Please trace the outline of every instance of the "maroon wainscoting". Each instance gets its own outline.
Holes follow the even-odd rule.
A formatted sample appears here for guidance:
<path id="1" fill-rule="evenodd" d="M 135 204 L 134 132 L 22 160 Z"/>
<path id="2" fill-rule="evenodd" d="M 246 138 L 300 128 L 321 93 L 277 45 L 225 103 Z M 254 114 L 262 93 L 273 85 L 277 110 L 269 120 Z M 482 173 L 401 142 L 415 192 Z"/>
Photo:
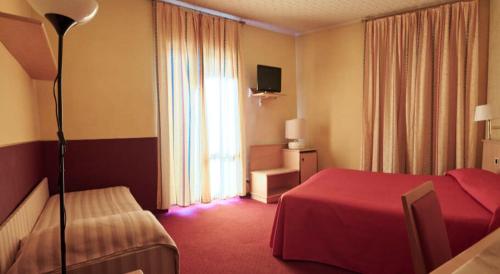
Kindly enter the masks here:
<path id="1" fill-rule="evenodd" d="M 65 159 L 66 171 L 66 191 L 75 191 L 121 185 L 129 187 L 135 198 L 144 209 L 152 210 L 156 209 L 158 170 L 158 140 L 155 136 L 151 138 L 111 139 L 87 140 L 69 140 Z M 43 141 L 44 163 L 45 172 L 49 179 L 50 192 L 53 194 L 58 192 L 57 175 L 57 141 Z"/>
<path id="2" fill-rule="evenodd" d="M 38 141 L 3 147 L 0 147 L 0 224 L 4 221 L 44 177 L 42 150 L 42 143 Z"/>

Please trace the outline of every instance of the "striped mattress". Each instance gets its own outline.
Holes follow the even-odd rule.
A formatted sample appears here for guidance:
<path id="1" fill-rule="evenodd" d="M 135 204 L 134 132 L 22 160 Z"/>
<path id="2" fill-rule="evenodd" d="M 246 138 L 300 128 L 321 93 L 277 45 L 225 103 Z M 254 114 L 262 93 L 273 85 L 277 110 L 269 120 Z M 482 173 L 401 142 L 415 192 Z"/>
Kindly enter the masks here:
<path id="1" fill-rule="evenodd" d="M 67 246 L 67 264 L 69 273 L 123 273 L 141 268 L 144 273 L 176 273 L 178 269 L 178 257 L 176 245 L 150 211 L 132 211 L 118 214 L 74 221 L 66 227 Z M 8 272 L 9 274 L 26 273 L 60 273 L 59 228 L 55 226 L 33 233 L 22 242 L 22 246 L 16 261 Z M 142 255 L 143 250 L 147 250 L 147 255 Z"/>
<path id="2" fill-rule="evenodd" d="M 67 222 L 66 228 L 67 254 L 68 273 L 78 274 L 83 273 L 124 273 L 140 269 L 145 273 L 179 273 L 179 257 L 177 248 L 174 242 L 152 213 L 148 211 L 143 211 L 130 192 L 127 187 L 111 187 L 109 188 L 66 193 L 65 198 Z M 22 240 L 14 262 L 6 273 L 60 273 L 59 224 L 59 196 L 55 195 L 49 198 L 30 234 Z"/>
<path id="3" fill-rule="evenodd" d="M 83 219 L 93 218 L 107 216 L 126 212 L 141 211 L 142 209 L 136 201 L 127 187 L 120 186 L 118 187 L 112 187 L 74 192 L 65 193 L 65 205 L 67 224 Z M 45 208 L 34 228 L 33 232 L 35 232 L 56 226 L 59 227 L 59 195 L 55 195 L 50 197 L 46 204 Z"/>

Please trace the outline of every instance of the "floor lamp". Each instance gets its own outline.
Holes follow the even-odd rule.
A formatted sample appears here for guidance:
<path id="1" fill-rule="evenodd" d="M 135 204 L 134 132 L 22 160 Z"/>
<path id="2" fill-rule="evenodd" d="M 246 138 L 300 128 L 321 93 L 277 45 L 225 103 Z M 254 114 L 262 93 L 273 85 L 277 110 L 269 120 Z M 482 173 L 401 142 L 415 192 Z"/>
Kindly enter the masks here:
<path id="1" fill-rule="evenodd" d="M 58 156 L 59 160 L 58 177 L 60 205 L 60 238 L 61 260 L 61 272 L 66 274 L 66 251 L 65 230 L 66 222 L 64 198 L 65 187 L 64 168 L 64 161 L 66 142 L 63 131 L 62 74 L 63 41 L 65 33 L 72 27 L 78 24 L 83 24 L 91 20 L 97 12 L 98 8 L 98 4 L 96 0 L 27 0 L 39 15 L 45 16 L 51 22 L 58 35 L 58 73 L 54 82 L 54 88 L 57 81 L 57 98 L 54 91 L 54 96 L 56 105 L 56 109 L 58 145 Z"/>

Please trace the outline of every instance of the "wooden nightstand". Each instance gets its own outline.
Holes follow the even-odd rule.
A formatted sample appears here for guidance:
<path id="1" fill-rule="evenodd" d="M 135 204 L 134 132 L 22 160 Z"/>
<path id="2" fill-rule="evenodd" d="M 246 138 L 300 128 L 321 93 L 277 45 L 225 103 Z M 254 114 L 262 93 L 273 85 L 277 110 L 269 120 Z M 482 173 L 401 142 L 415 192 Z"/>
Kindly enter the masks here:
<path id="1" fill-rule="evenodd" d="M 495 173 L 500 173 L 500 140 L 483 140 L 483 152 L 482 165 L 482 169 L 488 170 Z"/>
<path id="2" fill-rule="evenodd" d="M 318 171 L 317 156 L 317 151 L 313 149 L 300 149 L 296 150 L 292 149 L 283 149 L 283 162 L 285 167 L 299 170 L 300 176 L 300 183 L 304 182 Z"/>

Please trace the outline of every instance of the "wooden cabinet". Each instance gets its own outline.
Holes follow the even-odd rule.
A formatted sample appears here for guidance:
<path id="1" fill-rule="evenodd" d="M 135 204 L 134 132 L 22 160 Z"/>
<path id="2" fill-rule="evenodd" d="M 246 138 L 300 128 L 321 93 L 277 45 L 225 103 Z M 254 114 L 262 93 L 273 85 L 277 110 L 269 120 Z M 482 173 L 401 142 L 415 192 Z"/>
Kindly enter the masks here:
<path id="1" fill-rule="evenodd" d="M 292 188 L 298 185 L 300 181 L 298 169 L 284 167 L 283 159 L 283 152 L 284 144 L 277 144 L 275 145 L 258 145 L 250 147 L 250 164 L 251 180 L 250 191 L 252 199 L 267 203 L 277 202 L 282 194 Z"/>
<path id="2" fill-rule="evenodd" d="M 285 149 L 283 144 L 277 145 L 267 145 L 251 146 L 250 151 L 251 187 L 250 192 L 253 199 L 266 203 L 270 203 L 277 202 L 282 194 L 303 182 L 317 172 L 317 154 L 315 150 L 295 150 Z"/>
<path id="3" fill-rule="evenodd" d="M 283 193 L 291 189 L 299 184 L 299 170 L 283 168 L 255 171 L 251 171 L 251 198 L 266 203 L 274 203 L 279 201 L 279 199 Z"/>
<path id="4" fill-rule="evenodd" d="M 482 165 L 482 169 L 488 170 L 495 173 L 500 173 L 500 140 L 483 140 L 483 152 Z"/>
<path id="5" fill-rule="evenodd" d="M 283 149 L 283 160 L 285 168 L 290 168 L 299 170 L 300 184 L 304 182 L 318 171 L 317 158 L 317 154 L 316 150 L 308 149 L 295 150 L 289 149 Z"/>

